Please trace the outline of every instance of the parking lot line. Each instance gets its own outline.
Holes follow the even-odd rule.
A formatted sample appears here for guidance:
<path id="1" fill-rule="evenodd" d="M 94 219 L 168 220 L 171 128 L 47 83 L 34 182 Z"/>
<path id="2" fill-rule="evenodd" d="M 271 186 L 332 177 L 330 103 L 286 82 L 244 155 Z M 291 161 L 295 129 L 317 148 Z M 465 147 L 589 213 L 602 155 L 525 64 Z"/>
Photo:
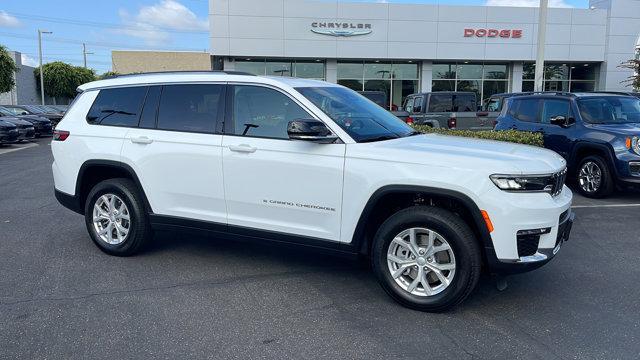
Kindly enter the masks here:
<path id="1" fill-rule="evenodd" d="M 12 145 L 11 147 L 5 148 L 0 148 L 0 155 L 29 148 L 34 147 L 39 145 L 39 144 L 31 142 L 31 143 Z"/>
<path id="2" fill-rule="evenodd" d="M 572 208 L 591 208 L 610 207 L 640 207 L 640 204 L 603 204 L 599 205 L 580 205 L 572 206 Z"/>

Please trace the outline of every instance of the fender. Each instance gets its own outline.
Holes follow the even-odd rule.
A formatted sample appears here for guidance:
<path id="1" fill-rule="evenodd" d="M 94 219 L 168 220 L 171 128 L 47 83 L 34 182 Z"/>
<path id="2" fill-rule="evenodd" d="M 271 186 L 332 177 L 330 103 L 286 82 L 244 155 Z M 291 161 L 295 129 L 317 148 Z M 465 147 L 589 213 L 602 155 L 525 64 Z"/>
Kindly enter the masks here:
<path id="1" fill-rule="evenodd" d="M 606 154 L 605 159 L 609 165 L 610 169 L 614 171 L 617 178 L 618 172 L 616 165 L 615 167 L 614 151 L 609 143 L 602 142 L 582 141 L 578 141 L 573 147 L 571 152 L 569 164 L 571 164 L 571 167 L 575 169 L 579 164 L 577 164 L 577 155 L 579 151 L 586 148 L 591 149 L 596 149 L 601 151 Z"/>
<path id="2" fill-rule="evenodd" d="M 473 219 L 476 230 L 480 237 L 481 244 L 488 256 L 496 257 L 491 238 L 480 210 L 474 201 L 466 195 L 457 191 L 446 189 L 412 185 L 388 185 L 380 188 L 373 193 L 366 204 L 357 223 L 352 239 L 352 244 L 359 249 L 361 253 L 367 253 L 368 242 L 364 239 L 366 223 L 377 203 L 383 196 L 394 193 L 419 193 L 452 199 L 457 201 L 464 205 L 471 215 Z"/>
<path id="3" fill-rule="evenodd" d="M 84 205 L 79 203 L 83 201 L 81 198 L 82 182 L 83 181 L 85 172 L 90 168 L 94 166 L 106 167 L 126 172 L 138 188 L 143 198 L 146 212 L 150 214 L 154 214 L 143 187 L 136 173 L 132 167 L 122 162 L 109 160 L 88 160 L 81 165 L 76 182 L 75 195 L 82 211 L 84 210 Z"/>

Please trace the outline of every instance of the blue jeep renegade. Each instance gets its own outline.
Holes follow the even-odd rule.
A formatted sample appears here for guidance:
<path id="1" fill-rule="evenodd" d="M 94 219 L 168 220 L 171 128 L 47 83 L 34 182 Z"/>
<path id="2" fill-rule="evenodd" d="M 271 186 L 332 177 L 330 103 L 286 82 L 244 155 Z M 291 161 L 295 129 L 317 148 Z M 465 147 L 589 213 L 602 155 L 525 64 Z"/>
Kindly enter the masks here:
<path id="1" fill-rule="evenodd" d="M 632 96 L 612 93 L 540 93 L 510 98 L 497 120 L 496 130 L 505 130 L 512 129 L 524 131 L 541 132 L 544 136 L 545 147 L 555 151 L 567 160 L 570 175 L 577 181 L 578 189 L 583 195 L 594 198 L 608 196 L 616 186 L 623 187 L 630 185 L 640 186 L 640 98 Z"/>

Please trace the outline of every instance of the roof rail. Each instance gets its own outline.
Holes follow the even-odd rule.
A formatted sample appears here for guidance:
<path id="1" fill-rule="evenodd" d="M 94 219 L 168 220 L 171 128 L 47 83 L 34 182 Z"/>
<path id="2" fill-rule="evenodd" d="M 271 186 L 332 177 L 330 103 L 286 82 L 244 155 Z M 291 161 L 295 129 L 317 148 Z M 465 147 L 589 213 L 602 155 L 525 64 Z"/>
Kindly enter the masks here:
<path id="1" fill-rule="evenodd" d="M 183 70 L 171 70 L 169 71 L 163 71 L 145 72 L 125 74 L 120 74 L 107 77 L 104 79 L 109 79 L 118 78 L 139 76 L 148 75 L 171 74 L 219 74 L 236 75 L 257 76 L 251 73 L 239 71 L 232 71 L 212 70 L 208 71 L 204 70 L 203 71 Z"/>

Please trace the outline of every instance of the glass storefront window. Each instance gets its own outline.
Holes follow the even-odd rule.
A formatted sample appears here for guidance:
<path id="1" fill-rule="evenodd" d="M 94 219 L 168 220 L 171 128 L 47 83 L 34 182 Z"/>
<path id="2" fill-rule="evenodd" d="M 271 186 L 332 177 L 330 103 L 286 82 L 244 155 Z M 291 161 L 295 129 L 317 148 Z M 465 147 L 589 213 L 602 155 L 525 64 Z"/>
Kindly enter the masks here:
<path id="1" fill-rule="evenodd" d="M 337 65 L 337 75 L 338 79 L 363 79 L 364 63 L 360 62 L 356 63 L 342 63 L 340 61 Z"/>
<path id="2" fill-rule="evenodd" d="M 544 84 L 544 90 L 547 91 L 569 92 L 569 81 L 545 81 Z"/>
<path id="3" fill-rule="evenodd" d="M 567 63 L 557 64 L 551 63 L 544 66 L 544 87 L 545 91 L 571 91 L 575 92 L 586 91 L 595 91 L 597 74 L 599 68 L 599 64 L 589 63 Z M 535 63 L 525 63 L 523 66 L 523 74 L 522 91 L 534 91 L 534 79 Z"/>
<path id="4" fill-rule="evenodd" d="M 457 79 L 471 80 L 478 79 L 482 79 L 483 73 L 483 64 L 457 64 Z"/>
<path id="5" fill-rule="evenodd" d="M 533 63 L 527 63 L 523 64 L 523 79 L 528 80 L 534 80 L 535 78 L 535 64 Z"/>
<path id="6" fill-rule="evenodd" d="M 498 65 L 493 65 L 487 64 L 485 65 L 484 66 L 484 78 L 485 80 L 490 79 L 508 79 L 507 65 L 502 64 Z"/>
<path id="7" fill-rule="evenodd" d="M 505 81 L 497 81 L 485 80 L 483 83 L 483 95 L 484 93 L 483 99 L 488 99 L 492 94 L 504 93 L 508 91 L 508 83 Z"/>
<path id="8" fill-rule="evenodd" d="M 295 66 L 295 77 L 301 78 L 314 79 L 319 79 L 323 80 L 325 77 L 325 64 L 320 61 L 307 61 L 309 62 L 302 61 L 298 61 L 294 64 Z"/>
<path id="9" fill-rule="evenodd" d="M 346 87 L 353 90 L 358 91 L 362 91 L 363 89 L 363 84 L 362 80 L 348 79 L 338 79 L 338 84 Z"/>
<path id="10" fill-rule="evenodd" d="M 566 64 L 549 64 L 544 66 L 544 76 L 545 80 L 569 80 L 569 66 Z"/>
<path id="11" fill-rule="evenodd" d="M 293 76 L 292 71 L 292 66 L 291 62 L 267 61 L 266 64 L 266 76 Z"/>
<path id="12" fill-rule="evenodd" d="M 482 80 L 459 80 L 457 83 L 457 87 L 456 91 L 461 92 L 475 92 L 478 103 L 480 103 L 482 97 L 481 86 Z"/>
<path id="13" fill-rule="evenodd" d="M 573 92 L 590 92 L 595 91 L 595 82 L 591 81 L 572 81 L 570 85 L 570 91 Z"/>
<path id="14" fill-rule="evenodd" d="M 575 64 L 571 66 L 571 81 L 578 80 L 596 80 L 596 67 L 594 64 L 590 64 L 586 63 L 587 64 Z"/>
<path id="15" fill-rule="evenodd" d="M 442 91 L 455 91 L 455 85 L 456 85 L 454 80 L 433 80 L 432 83 L 432 90 L 433 92 Z"/>
<path id="16" fill-rule="evenodd" d="M 235 62 L 235 70 L 250 73 L 256 75 L 265 75 L 265 64 L 264 60 L 245 60 L 241 61 L 237 60 Z"/>
<path id="17" fill-rule="evenodd" d="M 414 63 L 392 63 L 392 69 L 393 79 L 415 79 L 415 80 L 419 79 L 418 68 L 418 64 Z"/>
<path id="18" fill-rule="evenodd" d="M 456 64 L 433 64 L 432 69 L 432 79 L 456 79 Z"/>
<path id="19" fill-rule="evenodd" d="M 364 79 L 391 79 L 391 63 L 377 63 L 373 62 L 371 63 L 364 63 Z"/>

